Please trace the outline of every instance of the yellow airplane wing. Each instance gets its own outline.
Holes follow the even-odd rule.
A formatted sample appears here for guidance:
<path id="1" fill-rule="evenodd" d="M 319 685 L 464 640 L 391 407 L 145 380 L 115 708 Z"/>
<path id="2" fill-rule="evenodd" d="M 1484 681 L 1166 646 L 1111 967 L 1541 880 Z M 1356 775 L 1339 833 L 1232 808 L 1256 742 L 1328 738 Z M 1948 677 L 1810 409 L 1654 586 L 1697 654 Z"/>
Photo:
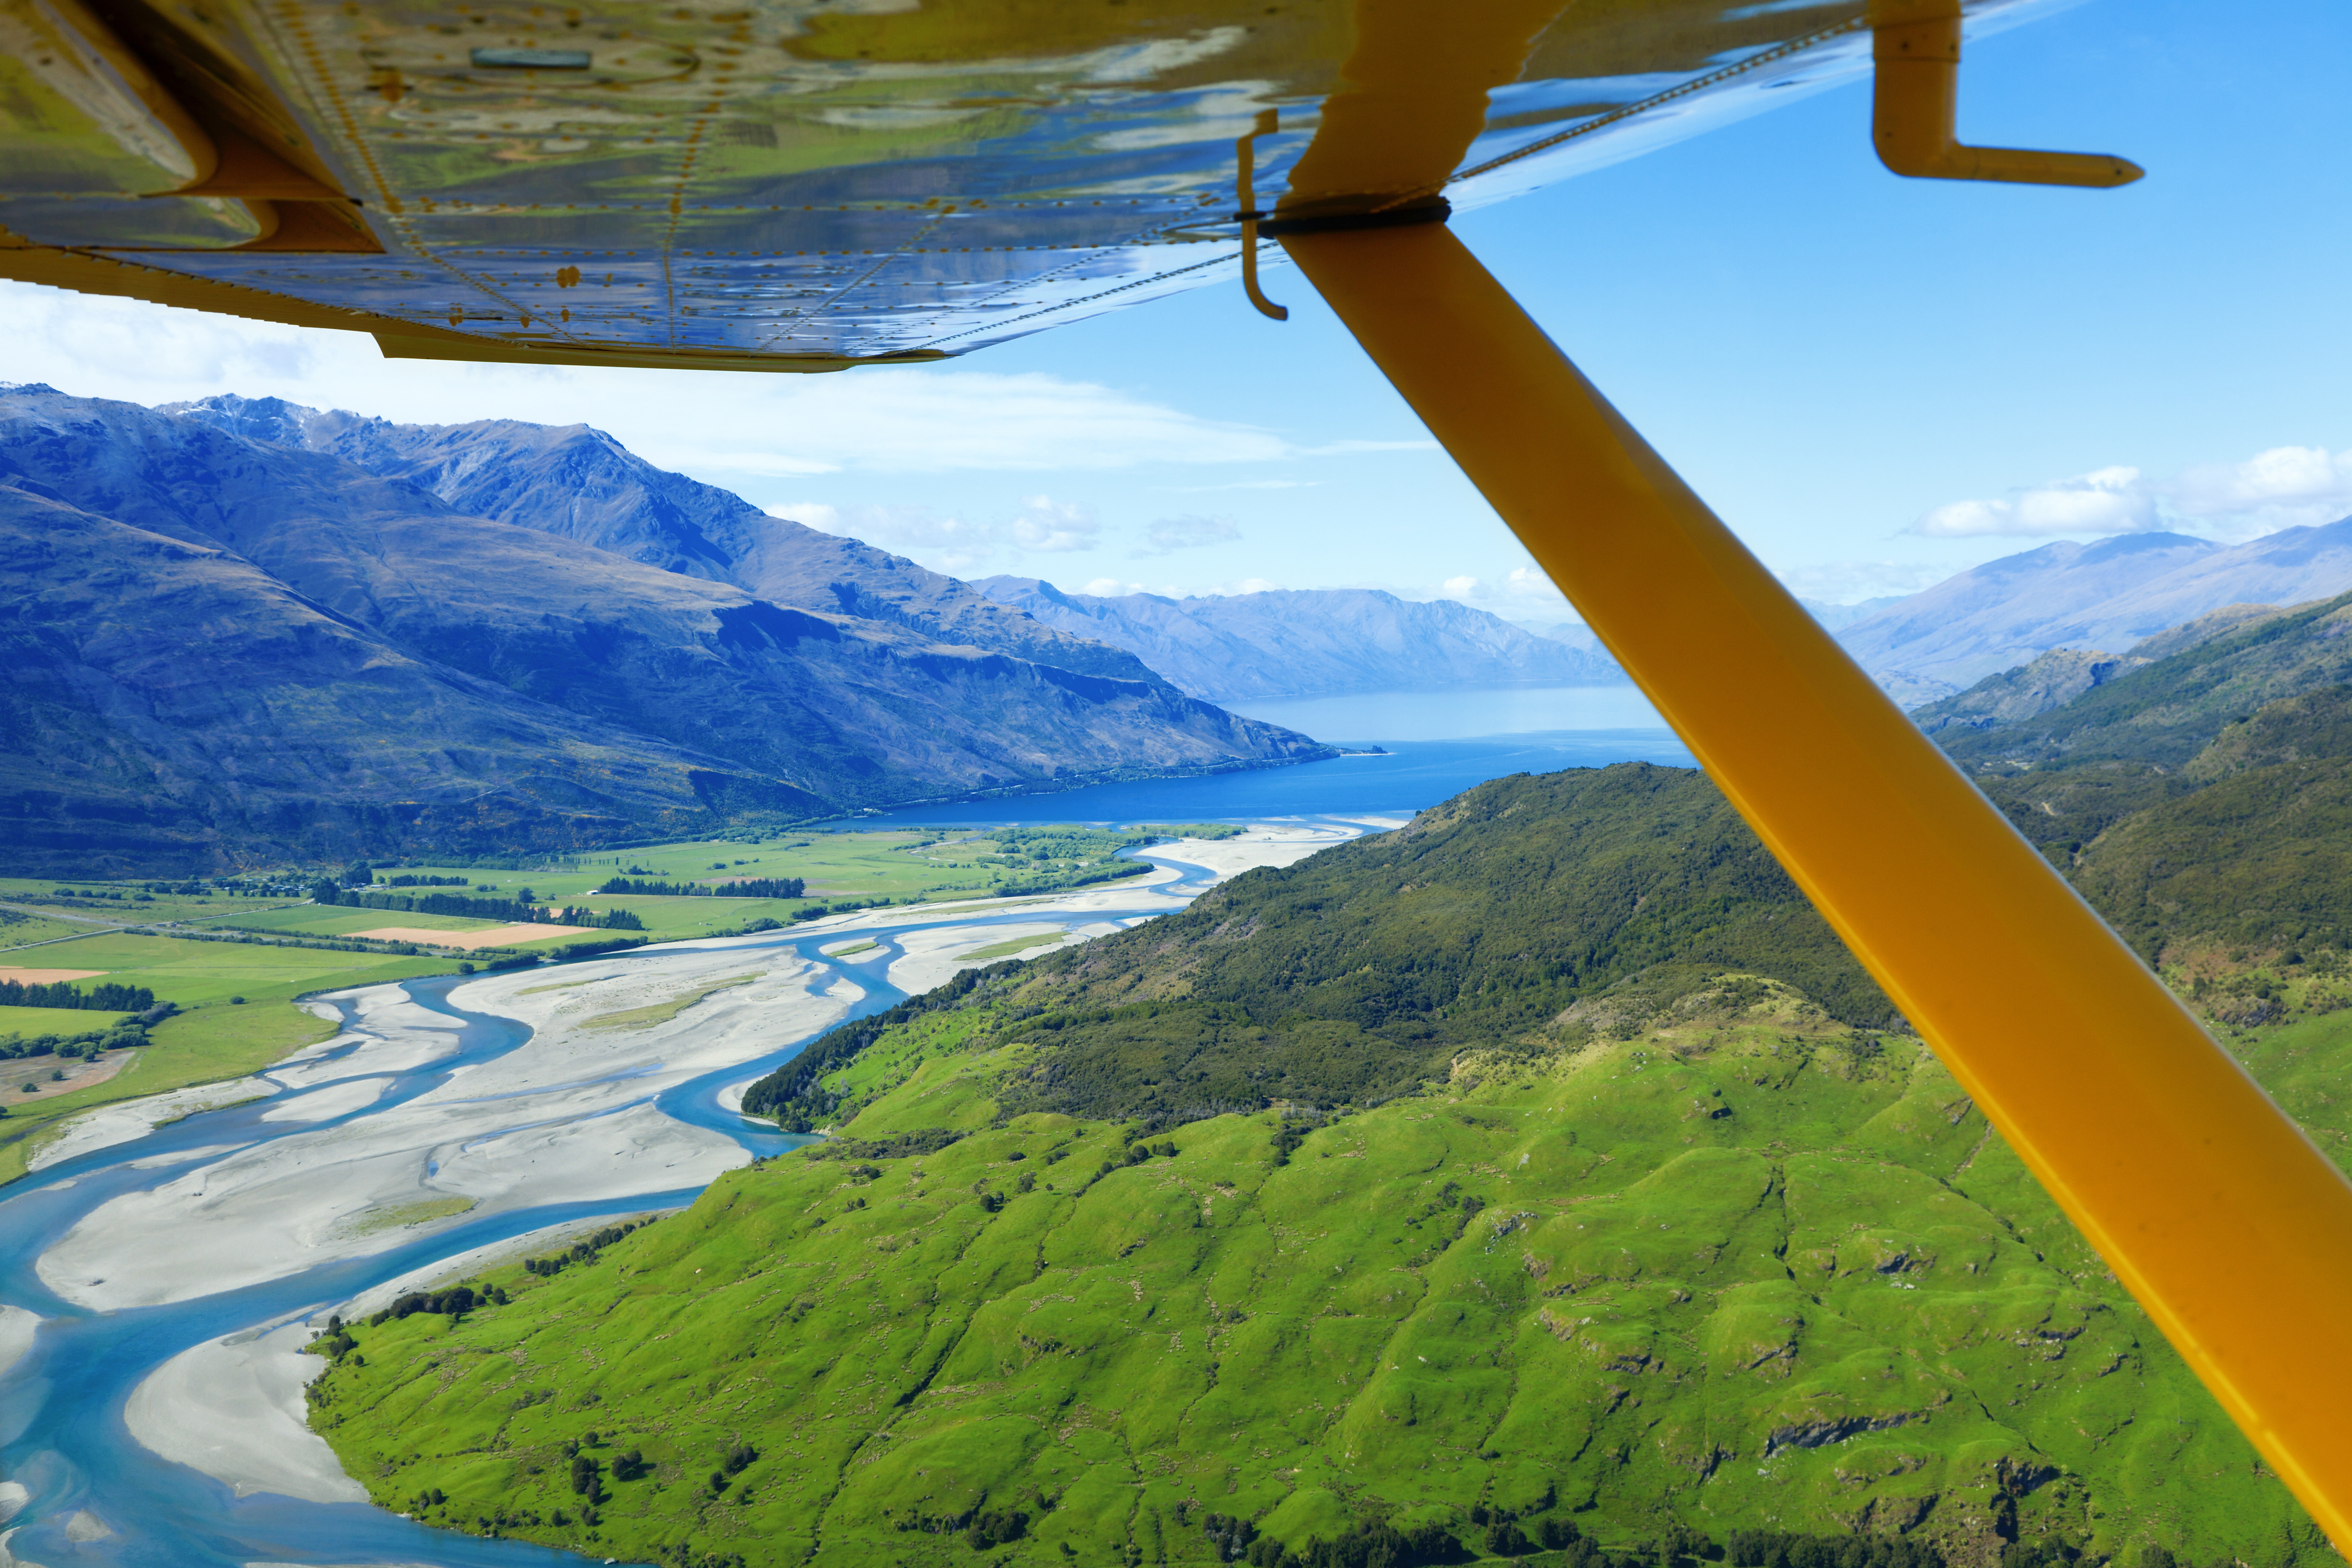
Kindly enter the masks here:
<path id="1" fill-rule="evenodd" d="M 1243 254 L 1238 143 L 1253 157 L 1258 202 L 1339 208 L 1442 196 L 1457 208 L 1495 201 L 1870 69 L 1871 17 L 1861 0 L 1727 5 L 1717 0 L 1594 0 L 1401 7 L 1397 59 L 1360 58 L 1364 17 L 1342 0 L 819 0 L 445 5 L 401 0 L 0 0 L 0 275 L 293 322 L 373 331 L 393 354 L 803 371 L 944 356 L 1236 274 Z M 1404 172 L 1307 152 L 1325 124 L 1386 114 L 1389 95 L 1417 100 L 1433 76 L 1459 79 L 1454 117 Z M 2015 1 L 1970 6 L 1977 27 L 2024 14 Z"/>

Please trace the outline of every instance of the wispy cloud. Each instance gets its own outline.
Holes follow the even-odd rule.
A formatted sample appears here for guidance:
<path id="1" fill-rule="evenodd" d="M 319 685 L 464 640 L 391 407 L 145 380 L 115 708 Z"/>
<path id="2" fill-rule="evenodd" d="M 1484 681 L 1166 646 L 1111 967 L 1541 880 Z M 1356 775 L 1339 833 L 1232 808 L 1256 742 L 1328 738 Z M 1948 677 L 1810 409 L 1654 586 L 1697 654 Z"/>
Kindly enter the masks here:
<path id="1" fill-rule="evenodd" d="M 1396 451 L 1433 451 L 1438 449 L 1438 443 L 1428 439 L 1381 440 L 1362 439 L 1343 439 L 1338 441 L 1294 449 L 1299 456 L 1342 456 Z"/>
<path id="2" fill-rule="evenodd" d="M 1539 568 L 1530 562 L 1498 577 L 1485 578 L 1473 574 L 1456 574 L 1415 596 L 1431 599 L 1444 598 L 1484 609 L 1507 619 L 1529 619 L 1540 622 L 1578 619 L 1572 605 Z"/>
<path id="3" fill-rule="evenodd" d="M 1102 527 L 1091 510 L 1072 503 L 1056 502 L 1049 496 L 1041 494 L 1028 498 L 1004 531 L 1004 537 L 1013 547 L 1026 552 L 1062 552 L 1093 550 Z"/>
<path id="4" fill-rule="evenodd" d="M 851 537 L 908 556 L 933 570 L 960 575 L 1027 553 L 1067 553 L 1095 549 L 1102 524 L 1089 510 L 1041 494 L 1027 498 L 1011 518 L 978 519 L 943 513 L 927 506 L 877 504 L 845 506 L 809 501 L 786 502 L 766 508 L 769 514 L 824 531 Z"/>
<path id="5" fill-rule="evenodd" d="M 2285 527 L 2328 522 L 2352 512 L 2352 450 L 2332 453 L 2321 447 L 2279 447 L 2240 462 L 2193 467 L 2168 479 L 2152 479 L 2135 468 L 2113 467 L 2017 490 L 2003 498 L 1957 501 L 1934 509 L 1916 521 L 1907 531 L 1930 538 L 2109 535 L 2172 529 L 2232 539 L 2251 538 Z"/>
<path id="6" fill-rule="evenodd" d="M 1242 536 L 1239 527 L 1228 518 L 1187 515 L 1156 520 L 1146 530 L 1147 547 L 1138 555 L 1165 554 L 1177 551 L 1239 541 Z"/>
<path id="7" fill-rule="evenodd" d="M 421 424 L 513 417 L 521 409 L 544 424 L 588 423 L 613 433 L 650 461 L 724 483 L 736 477 L 1117 470 L 1154 465 L 1234 466 L 1428 447 L 1428 442 L 1342 440 L 1305 446 L 1276 429 L 1204 416 L 1098 382 L 1040 372 L 1009 374 L 948 365 L 873 368 L 824 376 L 734 377 L 688 372 L 385 361 L 365 333 L 300 330 L 0 280 L 0 331 L 8 345 L 7 378 L 52 384 L 69 393 L 149 404 L 236 391 Z M 1252 478 L 1270 487 L 1299 480 Z"/>
<path id="8" fill-rule="evenodd" d="M 1846 560 L 1820 563 L 1776 570 L 1775 574 L 1791 592 L 1802 597 L 1831 604 L 1847 604 L 1867 599 L 1916 594 L 1951 575 L 1956 568 L 1947 562 L 1929 563 L 1893 560 Z"/>

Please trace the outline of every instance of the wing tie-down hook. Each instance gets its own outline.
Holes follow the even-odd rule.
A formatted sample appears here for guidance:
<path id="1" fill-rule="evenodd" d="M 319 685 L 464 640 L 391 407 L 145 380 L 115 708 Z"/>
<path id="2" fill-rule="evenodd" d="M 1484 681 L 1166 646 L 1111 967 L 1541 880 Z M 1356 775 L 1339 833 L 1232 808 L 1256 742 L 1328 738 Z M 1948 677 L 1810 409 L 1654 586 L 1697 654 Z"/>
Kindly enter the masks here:
<path id="1" fill-rule="evenodd" d="M 1241 226 L 1243 283 L 1250 301 L 1259 312 L 1276 321 L 1287 320 L 1287 309 L 1268 300 L 1261 290 L 1257 271 L 1258 222 L 1271 215 L 1256 210 L 1254 184 L 1254 142 L 1258 136 L 1275 133 L 1278 129 L 1278 110 L 1266 110 L 1257 114 L 1254 130 L 1237 140 L 1237 192 L 1239 209 L 1235 216 Z"/>
<path id="2" fill-rule="evenodd" d="M 1871 11 L 1874 62 L 1874 143 L 1884 165 L 1903 176 L 2106 188 L 2139 180 L 2145 171 L 2127 160 L 2107 155 L 1970 146 L 1956 139 L 1957 90 L 1962 34 L 1960 0 L 1875 0 Z"/>

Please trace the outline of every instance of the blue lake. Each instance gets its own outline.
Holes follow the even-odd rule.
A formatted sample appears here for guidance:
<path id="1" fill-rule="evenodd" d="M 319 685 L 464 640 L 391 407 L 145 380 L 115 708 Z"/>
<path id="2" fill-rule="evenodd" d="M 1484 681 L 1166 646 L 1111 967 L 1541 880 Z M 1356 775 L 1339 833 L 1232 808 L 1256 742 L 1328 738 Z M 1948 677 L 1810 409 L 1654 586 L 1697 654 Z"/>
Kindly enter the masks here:
<path id="1" fill-rule="evenodd" d="M 1672 732 L 1661 727 L 1597 731 L 1562 731 L 1431 741 L 1333 739 L 1333 744 L 1382 744 L 1389 754 L 1344 756 L 1328 761 L 1189 778 L 1102 784 L 1061 793 L 904 808 L 830 825 L 842 830 L 886 826 L 976 826 L 1016 822 L 1172 822 L 1411 814 L 1492 778 L 1638 760 L 1677 766 L 1696 766 L 1692 754 Z"/>

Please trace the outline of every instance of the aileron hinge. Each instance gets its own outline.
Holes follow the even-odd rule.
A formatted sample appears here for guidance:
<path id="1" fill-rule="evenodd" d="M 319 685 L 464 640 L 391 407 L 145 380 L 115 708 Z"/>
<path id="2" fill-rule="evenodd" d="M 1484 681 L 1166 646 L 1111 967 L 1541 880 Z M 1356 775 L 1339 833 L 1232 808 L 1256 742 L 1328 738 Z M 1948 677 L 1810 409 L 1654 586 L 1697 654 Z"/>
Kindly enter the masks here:
<path id="1" fill-rule="evenodd" d="M 1873 135 L 1878 157 L 1892 173 L 1909 177 L 2021 183 L 2096 188 L 2116 187 L 2139 179 L 2145 171 L 2130 161 L 2111 155 L 1970 146 L 1956 139 L 1957 91 L 1962 37 L 1962 18 L 1958 0 L 1881 0 L 1872 7 L 1874 78 Z"/>

